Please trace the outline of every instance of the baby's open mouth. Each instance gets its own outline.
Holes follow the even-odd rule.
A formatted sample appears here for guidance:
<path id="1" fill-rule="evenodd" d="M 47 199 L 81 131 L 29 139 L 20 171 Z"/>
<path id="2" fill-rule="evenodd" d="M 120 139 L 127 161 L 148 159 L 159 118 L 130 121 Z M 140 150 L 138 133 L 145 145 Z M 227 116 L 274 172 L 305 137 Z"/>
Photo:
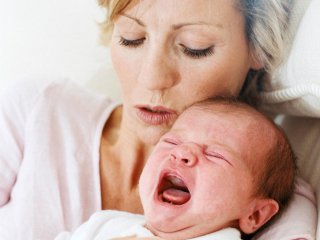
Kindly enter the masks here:
<path id="1" fill-rule="evenodd" d="M 170 175 L 165 175 L 161 180 L 158 191 L 159 200 L 163 202 L 168 203 L 175 205 L 182 205 L 189 201 L 191 197 L 189 190 L 183 180 L 176 176 Z"/>

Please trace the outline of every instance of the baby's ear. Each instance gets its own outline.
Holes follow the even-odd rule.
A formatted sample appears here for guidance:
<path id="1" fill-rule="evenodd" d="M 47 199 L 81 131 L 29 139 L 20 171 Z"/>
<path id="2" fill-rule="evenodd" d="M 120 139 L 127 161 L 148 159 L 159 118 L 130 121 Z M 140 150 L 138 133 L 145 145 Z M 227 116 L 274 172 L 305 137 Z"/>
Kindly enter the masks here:
<path id="1" fill-rule="evenodd" d="M 275 200 L 269 199 L 258 199 L 253 201 L 251 207 L 250 206 L 248 210 L 239 220 L 239 224 L 240 230 L 246 234 L 250 234 L 254 232 L 262 226 L 267 222 L 277 213 L 279 209 L 279 205 L 278 204 Z"/>

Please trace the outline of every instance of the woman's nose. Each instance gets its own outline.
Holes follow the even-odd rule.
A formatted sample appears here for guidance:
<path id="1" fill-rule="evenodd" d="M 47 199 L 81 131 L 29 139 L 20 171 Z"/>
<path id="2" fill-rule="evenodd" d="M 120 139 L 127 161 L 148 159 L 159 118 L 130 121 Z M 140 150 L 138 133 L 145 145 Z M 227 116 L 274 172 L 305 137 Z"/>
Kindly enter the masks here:
<path id="1" fill-rule="evenodd" d="M 177 164 L 182 164 L 189 167 L 192 167 L 196 165 L 198 161 L 198 155 L 200 154 L 196 153 L 200 150 L 196 149 L 199 147 L 194 144 L 183 144 L 178 146 L 173 149 L 170 155 L 170 160 L 176 163 Z"/>
<path id="2" fill-rule="evenodd" d="M 150 47 L 146 49 L 146 54 L 143 58 L 140 67 L 140 72 L 138 78 L 139 83 L 141 84 L 149 90 L 154 91 L 161 91 L 169 89 L 175 85 L 179 80 L 179 75 L 177 66 L 176 66 L 173 58 L 168 52 L 165 48 L 155 47 Z"/>

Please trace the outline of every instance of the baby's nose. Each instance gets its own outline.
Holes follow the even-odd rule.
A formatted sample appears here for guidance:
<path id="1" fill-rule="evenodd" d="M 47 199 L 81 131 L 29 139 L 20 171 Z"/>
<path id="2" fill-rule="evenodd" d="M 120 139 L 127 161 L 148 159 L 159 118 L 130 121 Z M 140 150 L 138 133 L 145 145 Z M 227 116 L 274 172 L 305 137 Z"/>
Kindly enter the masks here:
<path id="1" fill-rule="evenodd" d="M 195 165 L 197 163 L 198 159 L 197 154 L 198 148 L 199 147 L 193 144 L 181 144 L 173 149 L 170 156 L 170 160 L 176 162 L 174 163 L 182 164 L 186 166 L 191 167 Z"/>

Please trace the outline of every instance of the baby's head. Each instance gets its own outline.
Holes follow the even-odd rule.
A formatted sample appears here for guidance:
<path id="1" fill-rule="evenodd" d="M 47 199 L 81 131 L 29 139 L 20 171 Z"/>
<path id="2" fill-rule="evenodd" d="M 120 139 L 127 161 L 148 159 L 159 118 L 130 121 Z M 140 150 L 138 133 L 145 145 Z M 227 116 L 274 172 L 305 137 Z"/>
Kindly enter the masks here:
<path id="1" fill-rule="evenodd" d="M 216 99 L 199 103 L 187 109 L 177 120 L 171 130 L 162 137 L 152 153 L 144 169 L 140 179 L 140 195 L 149 229 L 159 236 L 168 239 L 185 239 L 207 234 L 228 227 L 234 227 L 246 234 L 253 233 L 271 219 L 277 212 L 285 207 L 293 193 L 296 168 L 294 155 L 284 134 L 273 122 L 249 106 L 232 100 L 222 99 Z"/>

